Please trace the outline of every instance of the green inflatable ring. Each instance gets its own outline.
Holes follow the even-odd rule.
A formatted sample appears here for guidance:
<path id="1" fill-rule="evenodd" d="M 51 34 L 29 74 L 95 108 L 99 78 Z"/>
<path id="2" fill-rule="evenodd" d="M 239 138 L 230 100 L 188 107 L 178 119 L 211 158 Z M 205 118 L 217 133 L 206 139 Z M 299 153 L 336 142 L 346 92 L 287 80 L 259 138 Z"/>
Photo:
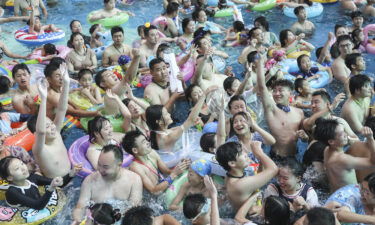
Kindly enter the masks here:
<path id="1" fill-rule="evenodd" d="M 233 14 L 233 8 L 228 8 L 220 10 L 215 13 L 214 17 L 218 18 L 219 17 L 225 17 L 232 16 Z"/>
<path id="2" fill-rule="evenodd" d="M 174 199 L 177 195 L 181 187 L 184 183 L 188 182 L 188 176 L 187 178 L 188 173 L 186 170 L 185 172 L 173 181 L 172 185 L 169 186 L 165 193 L 165 203 L 168 209 Z M 182 206 L 182 201 L 181 204 Z"/>
<path id="3" fill-rule="evenodd" d="M 100 24 L 104 26 L 106 28 L 111 28 L 115 26 L 119 26 L 127 22 L 129 18 L 129 16 L 126 12 L 122 12 L 117 14 L 114 16 L 107 18 L 98 20 L 94 22 L 91 22 L 89 19 L 94 12 L 95 14 L 95 11 L 94 11 L 90 13 L 89 14 L 87 17 L 87 21 L 91 24 Z"/>
<path id="4" fill-rule="evenodd" d="M 261 0 L 260 3 L 251 8 L 251 10 L 260 12 L 269 10 L 275 7 L 276 5 L 276 0 Z"/>
<path id="5" fill-rule="evenodd" d="M 123 122 L 123 118 L 122 116 L 112 115 L 107 115 L 103 117 L 105 117 L 109 120 L 113 127 L 113 131 L 115 132 L 119 132 L 124 133 L 124 131 L 122 127 Z M 92 117 L 87 117 L 83 118 L 80 118 L 80 122 L 83 128 L 87 131 L 88 131 L 88 121 L 92 120 L 94 118 Z"/>

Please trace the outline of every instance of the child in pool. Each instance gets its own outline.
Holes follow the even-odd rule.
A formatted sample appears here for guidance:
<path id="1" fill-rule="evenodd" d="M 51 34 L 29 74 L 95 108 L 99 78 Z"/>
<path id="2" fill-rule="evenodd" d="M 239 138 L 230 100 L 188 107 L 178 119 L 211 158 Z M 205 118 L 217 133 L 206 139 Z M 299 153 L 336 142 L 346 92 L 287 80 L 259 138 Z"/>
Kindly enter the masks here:
<path id="1" fill-rule="evenodd" d="M 302 209 L 308 209 L 320 205 L 318 201 L 318 197 L 313 187 L 307 184 L 302 182 L 302 177 L 304 173 L 304 170 L 301 164 L 300 164 L 293 158 L 286 158 L 280 162 L 279 168 L 279 172 L 277 176 L 277 183 L 270 183 L 264 193 L 264 199 L 271 195 L 280 197 L 285 199 L 292 204 L 290 206 L 292 211 L 296 212 Z"/>
<path id="2" fill-rule="evenodd" d="M 0 111 L 9 111 L 14 110 L 13 107 L 13 105 L 11 101 L 10 102 L 6 101 L 10 99 L 15 95 L 15 89 L 11 89 L 11 88 L 13 85 L 13 79 L 7 76 L 1 75 L 0 76 Z"/>
<path id="3" fill-rule="evenodd" d="M 178 221 L 172 216 L 168 214 L 164 214 L 159 216 L 155 216 L 153 211 L 150 207 L 146 206 L 136 206 L 134 207 L 129 209 L 124 215 L 122 222 L 123 225 L 180 225 L 182 224 Z"/>
<path id="4" fill-rule="evenodd" d="M 240 45 L 246 46 L 248 43 L 248 31 L 245 27 L 244 23 L 241 21 L 234 21 L 232 27 L 227 30 L 226 32 L 226 36 L 224 41 L 224 45 L 227 47 L 239 46 Z M 230 43 L 226 43 L 229 41 L 231 41 Z"/>
<path id="5" fill-rule="evenodd" d="M 92 23 L 99 20 L 107 18 L 112 17 L 119 14 L 124 12 L 128 14 L 130 16 L 134 16 L 134 14 L 130 12 L 120 10 L 115 7 L 116 5 L 116 1 L 114 0 L 103 0 L 104 6 L 104 8 L 96 11 L 89 16 L 88 19 L 90 23 Z"/>
<path id="6" fill-rule="evenodd" d="M 297 95 L 295 97 L 295 106 L 302 109 L 310 109 L 311 107 L 312 92 L 313 92 L 308 82 L 305 78 L 297 78 L 294 83 L 295 89 L 295 90 L 297 93 Z"/>
<path id="7" fill-rule="evenodd" d="M 363 31 L 363 29 L 359 28 L 352 30 L 351 36 L 353 41 L 353 46 L 354 44 L 353 50 L 356 50 L 362 53 L 366 51 L 365 46 L 362 45 L 363 40 L 364 42 L 365 37 Z"/>
<path id="8" fill-rule="evenodd" d="M 81 168 L 80 166 L 75 166 L 68 174 L 63 177 L 56 177 L 52 179 L 34 174 L 29 174 L 29 171 L 26 165 L 20 159 L 10 156 L 0 159 L 0 176 L 9 182 L 10 186 L 7 190 L 5 194 L 6 200 L 8 205 L 12 207 L 26 207 L 35 209 L 40 210 L 46 207 L 46 206 L 49 201 L 52 194 L 57 187 L 66 185 L 75 175 Z M 50 185 L 46 190 L 45 194 L 41 197 L 37 185 Z"/>
<path id="9" fill-rule="evenodd" d="M 53 58 L 57 56 L 59 53 L 59 52 L 54 44 L 49 43 L 44 45 L 43 46 L 43 47 L 36 48 L 33 52 L 33 53 L 37 53 L 37 51 L 41 51 L 40 54 L 40 58 L 39 55 L 35 54 L 35 57 L 32 56 L 31 58 L 36 58 L 39 62 L 39 63 L 47 61 L 49 61 Z"/>
<path id="10" fill-rule="evenodd" d="M 76 89 L 72 92 L 79 92 L 78 94 L 87 101 L 87 100 L 93 105 L 101 104 L 103 103 L 103 99 L 101 95 L 100 90 L 98 87 L 93 85 L 93 74 L 91 70 L 87 69 L 81 69 L 78 73 L 78 80 L 81 87 L 77 89 Z M 80 107 L 79 105 L 76 106 Z"/>
<path id="11" fill-rule="evenodd" d="M 300 78 L 300 77 L 305 79 L 308 81 L 310 81 L 314 79 L 318 79 L 321 75 L 320 74 L 316 74 L 320 71 L 327 71 L 330 75 L 330 77 L 332 77 L 330 69 L 326 67 L 322 67 L 316 66 L 312 67 L 310 57 L 307 55 L 303 54 L 297 58 L 297 63 L 299 68 L 299 72 L 295 73 L 292 74 L 298 77 L 296 78 Z"/>
<path id="12" fill-rule="evenodd" d="M 179 8 L 179 12 L 186 15 L 191 15 L 194 10 L 195 10 L 195 5 L 194 7 L 191 3 L 191 0 L 183 0 L 182 3 L 182 7 Z"/>
<path id="13" fill-rule="evenodd" d="M 108 225 L 116 223 L 116 222 L 121 220 L 121 216 L 122 216 L 119 209 L 114 209 L 110 204 L 106 203 L 97 203 L 89 208 L 87 212 L 87 218 L 85 224 L 86 225 L 93 225 L 104 224 Z"/>
<path id="14" fill-rule="evenodd" d="M 301 6 L 305 7 L 309 7 L 312 6 L 313 2 L 309 0 L 292 0 L 288 1 L 289 0 L 282 2 L 276 4 L 279 6 L 286 6 L 291 8 L 295 8 Z"/>
<path id="15" fill-rule="evenodd" d="M 289 55 L 296 52 L 305 51 L 310 52 L 314 50 L 315 48 L 313 45 L 303 40 L 305 36 L 303 33 L 297 36 L 295 36 L 291 30 L 287 29 L 281 31 L 279 37 L 281 45 L 281 47 L 285 49 L 286 54 Z"/>
<path id="16" fill-rule="evenodd" d="M 207 17 L 206 13 L 203 9 L 199 8 L 195 10 L 192 15 L 193 20 L 196 21 L 196 28 L 198 28 L 202 27 L 207 30 L 211 30 L 209 31 L 213 34 L 220 34 L 226 30 L 224 27 L 216 23 L 209 21 L 207 21 Z"/>
<path id="17" fill-rule="evenodd" d="M 100 24 L 95 24 L 90 27 L 89 32 L 91 35 L 90 44 L 90 48 L 96 48 L 100 47 L 104 45 L 108 45 L 112 40 L 111 35 L 109 31 L 104 31 L 102 25 Z"/>
<path id="18" fill-rule="evenodd" d="M 27 22 L 27 25 L 29 25 L 29 28 L 28 33 L 38 35 L 46 33 L 44 32 L 46 31 L 57 32 L 59 29 L 55 27 L 56 26 L 52 24 L 46 25 L 42 25 L 40 20 L 42 19 L 38 16 L 34 16 L 34 13 L 36 9 L 36 6 L 33 6 L 32 9 L 30 16 L 30 18 Z"/>

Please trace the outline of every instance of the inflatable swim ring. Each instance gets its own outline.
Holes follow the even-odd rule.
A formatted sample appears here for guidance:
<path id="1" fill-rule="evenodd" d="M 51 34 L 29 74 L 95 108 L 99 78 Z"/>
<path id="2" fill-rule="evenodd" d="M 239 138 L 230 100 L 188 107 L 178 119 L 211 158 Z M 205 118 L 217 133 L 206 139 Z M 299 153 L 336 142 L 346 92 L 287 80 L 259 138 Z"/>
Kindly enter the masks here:
<path id="1" fill-rule="evenodd" d="M 337 0 L 312 0 L 312 2 L 315 2 L 323 4 L 331 4 L 336 3 L 339 1 Z"/>
<path id="2" fill-rule="evenodd" d="M 175 179 L 171 185 L 168 188 L 165 193 L 165 203 L 167 208 L 169 208 L 169 207 L 177 195 L 181 187 L 184 183 L 188 182 L 188 176 L 187 178 L 188 173 L 186 170 L 185 172 Z M 183 204 L 183 200 L 180 204 L 182 205 Z"/>
<path id="3" fill-rule="evenodd" d="M 104 52 L 105 50 L 108 46 L 103 46 L 96 48 L 92 49 L 94 52 L 98 60 L 101 60 Z"/>
<path id="4" fill-rule="evenodd" d="M 295 59 L 299 57 L 301 55 L 305 55 L 303 54 L 310 56 L 310 52 L 306 51 L 294 51 L 296 52 L 289 53 L 287 56 L 287 58 Z"/>
<path id="5" fill-rule="evenodd" d="M 53 43 L 59 41 L 65 37 L 65 32 L 61 30 L 60 30 L 56 32 L 46 31 L 44 32 L 46 33 L 37 35 L 38 34 L 30 34 L 28 33 L 29 29 L 29 25 L 24 27 L 16 31 L 14 35 L 15 39 L 19 42 L 26 45 L 43 45 L 49 43 Z"/>
<path id="6" fill-rule="evenodd" d="M 12 97 L 7 97 L 0 99 L 0 102 L 2 106 L 6 106 L 11 104 L 12 102 Z"/>
<path id="7" fill-rule="evenodd" d="M 68 151 L 68 155 L 70 160 L 73 165 L 82 164 L 82 169 L 78 174 L 79 176 L 84 177 L 88 176 L 90 174 L 94 171 L 94 169 L 91 164 L 86 157 L 86 153 L 90 144 L 88 135 L 86 135 L 76 140 L 71 146 Z M 124 167 L 128 167 L 131 163 L 133 160 L 133 156 L 129 154 L 124 154 L 123 162 L 122 166 Z"/>
<path id="8" fill-rule="evenodd" d="M 188 61 L 184 64 L 180 66 L 180 70 L 182 73 L 184 77 L 184 81 L 189 81 L 194 74 L 195 70 L 195 65 L 194 60 L 190 57 Z M 182 53 L 177 56 L 176 55 L 176 60 L 179 61 L 187 54 Z"/>
<path id="9" fill-rule="evenodd" d="M 311 18 L 316 17 L 322 14 L 323 10 L 323 5 L 320 3 L 315 2 L 309 7 L 305 7 L 306 12 L 307 16 L 307 18 Z M 297 18 L 295 14 L 294 13 L 294 8 L 286 7 L 284 7 L 283 10 L 284 15 L 285 15 L 292 18 Z"/>
<path id="10" fill-rule="evenodd" d="M 80 108 L 84 110 L 86 110 L 93 107 L 94 106 L 90 101 L 89 99 L 83 96 L 82 95 L 79 91 L 75 91 L 69 94 L 69 100 L 71 100 L 73 104 L 77 105 Z"/>
<path id="11" fill-rule="evenodd" d="M 347 185 L 335 191 L 327 200 L 325 204 L 326 205 L 332 202 L 336 202 L 340 204 L 349 208 L 351 212 L 354 212 L 360 214 L 365 215 L 365 212 L 363 204 L 361 202 L 361 193 L 360 188 L 358 184 L 350 184 L 352 185 Z"/>
<path id="12" fill-rule="evenodd" d="M 362 43 L 363 46 L 365 46 L 365 48 L 368 53 L 375 54 L 375 45 L 370 43 L 368 43 L 368 38 L 369 40 L 368 35 L 369 31 L 371 31 L 375 32 L 375 24 L 370 24 L 366 26 L 365 26 L 363 30 L 363 31 L 365 38 L 363 42 Z"/>
<path id="13" fill-rule="evenodd" d="M 115 26 L 119 26 L 127 22 L 129 18 L 129 15 L 125 12 L 121 12 L 117 14 L 114 16 L 98 20 L 94 21 L 96 22 L 92 22 L 88 19 L 90 18 L 92 14 L 96 13 L 96 11 L 92 11 L 94 12 L 89 13 L 87 17 L 87 21 L 91 24 L 100 24 L 104 26 L 105 28 L 109 29 Z"/>
<path id="14" fill-rule="evenodd" d="M 123 117 L 120 115 L 106 115 L 105 117 L 109 120 L 113 127 L 113 131 L 115 132 L 119 132 L 124 133 L 124 131 L 122 127 L 123 121 Z M 85 118 L 80 118 L 80 121 L 83 128 L 87 131 L 88 129 L 88 121 L 94 118 L 90 117 L 87 117 Z"/>
<path id="15" fill-rule="evenodd" d="M 299 70 L 296 59 L 286 59 L 281 62 L 280 61 L 281 70 L 285 73 L 289 73 L 285 75 L 284 76 L 286 79 L 294 81 L 297 77 L 290 74 L 291 73 L 297 73 Z M 317 79 L 314 79 L 310 81 L 309 80 L 310 87 L 314 88 L 316 89 L 321 88 L 329 84 L 330 80 L 330 76 L 328 72 L 326 71 L 320 71 L 316 72 L 321 76 Z M 312 62 L 312 66 L 318 66 L 319 64 L 315 62 Z"/>
<path id="16" fill-rule="evenodd" d="M 12 73 L 11 70 L 10 70 L 7 68 L 1 65 L 0 66 L 0 75 L 5 75 L 9 77 L 12 77 Z"/>
<path id="17" fill-rule="evenodd" d="M 30 151 L 35 141 L 35 139 L 34 134 L 33 134 L 27 129 L 24 130 L 12 136 L 6 138 L 4 142 L 4 145 L 11 146 L 18 146 L 23 148 L 27 151 Z"/>
<path id="18" fill-rule="evenodd" d="M 216 14 L 215 12 L 214 17 L 218 18 L 223 17 L 225 17 L 232 16 L 234 11 L 233 8 L 230 7 L 228 8 L 216 11 Z"/>
<path id="19" fill-rule="evenodd" d="M 5 225 L 34 225 L 41 224 L 54 217 L 62 210 L 66 202 L 66 197 L 61 190 L 56 190 L 58 191 L 54 191 L 50 199 L 45 208 L 41 210 L 37 210 L 30 208 L 16 208 L 10 207 L 0 206 L 0 224 Z M 43 196 L 45 191 L 44 187 L 39 187 L 39 190 Z"/>
<path id="20" fill-rule="evenodd" d="M 57 44 L 56 49 L 59 53 L 57 56 L 62 58 L 65 59 L 67 55 L 71 50 L 70 48 L 62 45 L 58 45 Z M 42 50 L 38 50 L 34 52 L 33 52 L 31 56 L 29 57 L 32 59 L 37 59 L 41 57 L 42 57 Z M 50 61 L 44 61 L 40 64 L 45 64 L 45 65 L 49 64 Z"/>
<path id="21" fill-rule="evenodd" d="M 251 8 L 251 10 L 261 12 L 269 10 L 275 7 L 276 5 L 276 0 L 261 0 L 260 3 Z"/>

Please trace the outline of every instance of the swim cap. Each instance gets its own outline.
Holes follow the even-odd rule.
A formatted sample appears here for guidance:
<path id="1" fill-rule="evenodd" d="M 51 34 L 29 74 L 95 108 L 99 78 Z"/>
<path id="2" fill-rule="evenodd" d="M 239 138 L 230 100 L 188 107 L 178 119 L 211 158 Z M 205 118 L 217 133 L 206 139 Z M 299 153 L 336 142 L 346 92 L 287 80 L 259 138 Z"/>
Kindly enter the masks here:
<path id="1" fill-rule="evenodd" d="M 217 132 L 217 128 L 218 124 L 217 122 L 209 122 L 211 123 L 206 123 L 203 128 L 202 134 L 209 133 L 215 133 Z"/>
<path id="2" fill-rule="evenodd" d="M 204 177 L 206 175 L 210 175 L 211 173 L 211 165 L 207 160 L 203 159 L 197 159 L 199 160 L 195 160 L 191 165 L 192 170 L 202 177 Z"/>
<path id="3" fill-rule="evenodd" d="M 121 55 L 118 59 L 119 66 L 120 65 L 124 65 L 130 62 L 131 61 L 131 57 L 126 55 Z"/>

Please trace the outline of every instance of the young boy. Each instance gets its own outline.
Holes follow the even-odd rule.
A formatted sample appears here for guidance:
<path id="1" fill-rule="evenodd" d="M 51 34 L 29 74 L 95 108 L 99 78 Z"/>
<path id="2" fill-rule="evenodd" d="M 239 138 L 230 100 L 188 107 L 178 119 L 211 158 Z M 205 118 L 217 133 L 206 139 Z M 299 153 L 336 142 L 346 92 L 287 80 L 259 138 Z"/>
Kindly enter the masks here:
<path id="1" fill-rule="evenodd" d="M 298 95 L 295 96 L 295 106 L 302 109 L 309 109 L 311 108 L 312 90 L 307 80 L 303 78 L 297 78 L 294 83 L 295 89 Z"/>
<path id="2" fill-rule="evenodd" d="M 146 206 L 135 206 L 137 207 L 130 208 L 125 214 L 122 221 L 122 225 L 181 225 L 181 223 L 177 221 L 174 217 L 168 214 L 164 214 L 159 216 L 153 216 L 154 212 L 153 211 L 150 207 Z"/>
<path id="3" fill-rule="evenodd" d="M 303 33 L 307 36 L 308 36 L 312 35 L 315 30 L 315 26 L 314 25 L 311 21 L 307 20 L 307 13 L 304 7 L 303 6 L 299 6 L 294 9 L 294 13 L 296 16 L 298 20 L 294 23 L 290 29 L 295 35 L 299 35 L 299 34 Z"/>

